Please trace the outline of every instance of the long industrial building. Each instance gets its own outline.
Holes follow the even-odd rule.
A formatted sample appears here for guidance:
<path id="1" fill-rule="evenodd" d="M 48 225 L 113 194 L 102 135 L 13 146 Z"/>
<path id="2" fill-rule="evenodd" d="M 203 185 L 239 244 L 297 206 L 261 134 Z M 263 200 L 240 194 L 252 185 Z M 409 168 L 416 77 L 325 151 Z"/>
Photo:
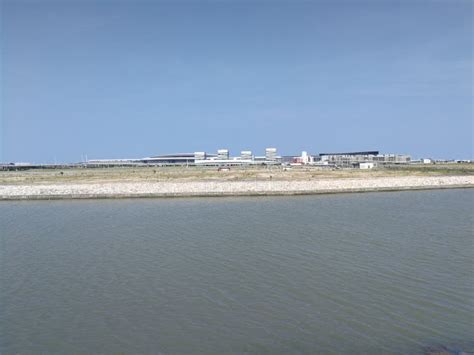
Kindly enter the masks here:
<path id="1" fill-rule="evenodd" d="M 86 164 L 95 166 L 102 165 L 117 165 L 142 164 L 164 166 L 189 166 L 193 165 L 198 166 L 233 166 L 256 165 L 275 165 L 281 163 L 281 157 L 277 155 L 277 148 L 266 148 L 264 156 L 254 156 L 251 150 L 247 150 L 241 151 L 239 156 L 231 157 L 228 149 L 219 149 L 216 154 L 209 154 L 205 152 L 182 153 L 154 156 L 138 159 L 129 159 L 89 160 Z"/>
<path id="2" fill-rule="evenodd" d="M 320 153 L 318 160 L 322 162 L 327 162 L 336 166 L 341 167 L 358 167 L 362 163 L 368 163 L 381 164 L 405 164 L 410 162 L 411 158 L 409 155 L 391 154 L 380 154 L 379 151 L 362 151 L 360 152 L 329 153 Z"/>

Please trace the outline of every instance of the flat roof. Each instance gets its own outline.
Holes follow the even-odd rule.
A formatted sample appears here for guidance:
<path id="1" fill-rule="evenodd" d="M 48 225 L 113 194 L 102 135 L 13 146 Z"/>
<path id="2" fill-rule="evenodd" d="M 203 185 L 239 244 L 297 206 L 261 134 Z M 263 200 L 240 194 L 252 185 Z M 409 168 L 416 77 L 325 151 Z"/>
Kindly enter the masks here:
<path id="1" fill-rule="evenodd" d="M 379 151 L 362 151 L 360 152 L 352 152 L 334 153 L 319 153 L 320 156 L 327 155 L 378 155 L 379 153 Z"/>
<path id="2" fill-rule="evenodd" d="M 194 152 L 192 153 L 179 153 L 162 155 L 154 156 L 143 158 L 141 159 L 163 159 L 168 158 L 166 159 L 185 158 L 193 158 L 195 157 L 195 153 Z M 211 154 L 204 152 L 195 152 L 199 154 L 204 154 L 209 157 L 218 156 L 215 154 Z"/>
<path id="3" fill-rule="evenodd" d="M 170 154 L 154 156 L 148 157 L 144 159 L 164 158 L 181 158 L 190 157 L 194 158 L 195 153 L 177 153 L 175 154 Z"/>

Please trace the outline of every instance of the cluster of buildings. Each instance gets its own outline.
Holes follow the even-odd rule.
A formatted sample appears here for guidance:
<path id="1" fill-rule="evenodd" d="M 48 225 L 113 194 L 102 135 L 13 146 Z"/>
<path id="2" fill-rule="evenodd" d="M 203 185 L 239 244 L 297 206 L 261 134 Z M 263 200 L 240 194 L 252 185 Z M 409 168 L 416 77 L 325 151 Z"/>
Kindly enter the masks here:
<path id="1" fill-rule="evenodd" d="M 300 157 L 288 157 L 285 162 L 292 166 L 299 165 L 311 165 L 323 167 L 346 168 L 350 168 L 371 169 L 378 165 L 393 164 L 409 164 L 412 158 L 408 155 L 394 154 L 381 154 L 377 151 L 348 152 L 338 153 L 321 153 L 317 155 L 311 155 L 304 151 L 303 151 Z"/>
<path id="2" fill-rule="evenodd" d="M 379 166 L 384 166 L 404 164 L 431 164 L 454 163 L 472 163 L 472 160 L 441 160 L 425 159 L 413 160 L 409 155 L 399 154 L 381 154 L 377 151 L 339 152 L 310 154 L 304 150 L 299 156 L 290 155 L 284 156 L 279 155 L 275 147 L 266 148 L 263 155 L 255 155 L 249 150 L 242 150 L 239 155 L 231 156 L 229 149 L 220 149 L 215 153 L 200 152 L 172 154 L 154 156 L 137 159 L 100 159 L 86 160 L 79 163 L 61 164 L 0 163 L 0 170 L 21 170 L 45 168 L 59 169 L 57 168 L 88 167 L 94 168 L 99 167 L 128 166 L 193 166 L 227 168 L 234 166 L 251 166 L 280 165 L 288 168 L 302 166 L 326 168 L 348 168 L 369 169 Z"/>
<path id="3" fill-rule="evenodd" d="M 252 151 L 248 150 L 241 151 L 239 156 L 231 156 L 228 149 L 219 149 L 216 154 L 201 152 L 174 154 L 154 156 L 138 159 L 88 160 L 87 165 L 97 166 L 100 165 L 117 165 L 142 164 L 164 166 L 172 166 L 176 165 L 187 166 L 213 166 L 220 167 L 261 165 L 314 166 L 333 168 L 354 168 L 369 169 L 378 165 L 391 164 L 408 164 L 411 160 L 410 156 L 397 154 L 381 154 L 377 151 L 351 152 L 339 153 L 321 153 L 316 155 L 308 154 L 304 150 L 300 156 L 278 156 L 276 148 L 266 148 L 263 156 L 254 155 Z"/>

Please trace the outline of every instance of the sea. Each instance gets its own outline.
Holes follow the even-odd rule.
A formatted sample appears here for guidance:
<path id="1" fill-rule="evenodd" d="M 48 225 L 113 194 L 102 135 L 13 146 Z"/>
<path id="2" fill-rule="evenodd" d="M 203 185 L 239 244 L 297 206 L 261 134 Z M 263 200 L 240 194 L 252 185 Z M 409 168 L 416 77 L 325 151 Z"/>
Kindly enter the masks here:
<path id="1" fill-rule="evenodd" d="M 473 231 L 474 189 L 360 193 L 304 196 L 32 201 L 0 202 L 0 354 L 426 354 L 440 349 L 454 354 L 474 352 L 474 236 Z"/>

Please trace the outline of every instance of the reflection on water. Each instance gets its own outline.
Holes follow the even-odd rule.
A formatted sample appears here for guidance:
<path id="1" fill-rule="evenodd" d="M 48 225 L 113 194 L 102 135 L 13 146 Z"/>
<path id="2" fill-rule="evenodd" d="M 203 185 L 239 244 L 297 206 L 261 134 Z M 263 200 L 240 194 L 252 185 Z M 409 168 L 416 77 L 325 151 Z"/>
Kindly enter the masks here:
<path id="1" fill-rule="evenodd" d="M 290 197 L 244 198 L 7 202 L 0 203 L 1 272 L 0 277 L 0 352 L 5 354 L 52 353 L 291 353 L 422 353 L 430 349 L 473 349 L 474 310 L 473 241 L 473 189 Z"/>

